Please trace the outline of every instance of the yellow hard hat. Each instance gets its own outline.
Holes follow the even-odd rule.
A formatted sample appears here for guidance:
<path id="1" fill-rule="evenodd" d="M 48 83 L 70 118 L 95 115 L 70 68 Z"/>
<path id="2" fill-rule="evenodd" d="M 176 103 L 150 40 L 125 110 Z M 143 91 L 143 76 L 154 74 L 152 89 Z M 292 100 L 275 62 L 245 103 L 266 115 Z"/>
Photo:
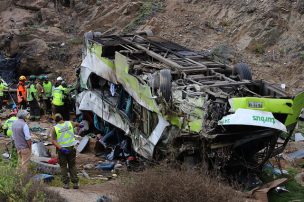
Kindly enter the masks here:
<path id="1" fill-rule="evenodd" d="M 26 79 L 26 77 L 24 76 L 20 76 L 19 79 L 19 81 L 25 81 Z"/>

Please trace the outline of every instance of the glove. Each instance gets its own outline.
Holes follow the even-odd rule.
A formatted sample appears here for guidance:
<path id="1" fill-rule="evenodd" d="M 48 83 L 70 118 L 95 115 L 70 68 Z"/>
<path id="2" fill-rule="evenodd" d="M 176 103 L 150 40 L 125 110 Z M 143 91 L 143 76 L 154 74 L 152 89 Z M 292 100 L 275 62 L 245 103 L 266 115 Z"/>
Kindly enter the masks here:
<path id="1" fill-rule="evenodd" d="M 67 149 L 62 147 L 62 148 L 59 149 L 60 152 L 64 154 L 69 154 L 71 152 Z"/>

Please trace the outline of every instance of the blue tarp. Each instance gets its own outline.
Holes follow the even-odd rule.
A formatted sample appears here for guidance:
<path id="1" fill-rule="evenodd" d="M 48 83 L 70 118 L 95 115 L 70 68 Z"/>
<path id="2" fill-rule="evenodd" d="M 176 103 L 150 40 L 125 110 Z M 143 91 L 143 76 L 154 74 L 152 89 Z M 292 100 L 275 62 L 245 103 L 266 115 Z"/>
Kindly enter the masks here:
<path id="1" fill-rule="evenodd" d="M 33 179 L 37 181 L 51 182 L 54 178 L 54 176 L 53 175 L 45 174 L 38 174 L 34 176 Z"/>
<path id="2" fill-rule="evenodd" d="M 300 150 L 299 150 L 295 152 L 291 153 L 287 155 L 289 157 L 287 158 L 294 159 L 300 159 L 304 158 L 304 149 Z"/>

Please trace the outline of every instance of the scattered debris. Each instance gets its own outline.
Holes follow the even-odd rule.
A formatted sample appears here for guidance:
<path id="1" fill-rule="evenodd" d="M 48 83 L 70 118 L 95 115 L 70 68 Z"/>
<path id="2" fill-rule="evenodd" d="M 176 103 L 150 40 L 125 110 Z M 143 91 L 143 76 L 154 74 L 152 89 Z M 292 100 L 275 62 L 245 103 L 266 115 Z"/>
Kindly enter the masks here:
<path id="1" fill-rule="evenodd" d="M 9 159 L 10 158 L 10 154 L 6 152 L 2 154 L 2 157 L 5 159 Z"/>
<path id="2" fill-rule="evenodd" d="M 33 179 L 37 181 L 40 181 L 47 182 L 47 183 L 52 181 L 54 178 L 54 176 L 53 175 L 45 174 L 38 174 L 34 176 Z"/>
<path id="3" fill-rule="evenodd" d="M 58 164 L 58 158 L 57 157 L 55 158 L 50 158 L 52 159 L 48 160 L 48 164 L 50 164 L 54 165 Z"/>
<path id="4" fill-rule="evenodd" d="M 85 169 L 93 169 L 95 166 L 92 164 L 87 164 L 82 167 Z"/>
<path id="5" fill-rule="evenodd" d="M 39 143 L 34 143 L 32 146 L 32 154 L 38 157 L 50 157 L 50 154 L 48 150 L 45 146 L 43 142 L 37 142 Z"/>
<path id="6" fill-rule="evenodd" d="M 88 173 L 84 170 L 81 171 L 81 172 L 85 178 L 90 179 L 90 177 Z"/>
<path id="7" fill-rule="evenodd" d="M 295 142 L 304 141 L 304 136 L 300 133 L 295 133 Z"/>
<path id="8" fill-rule="evenodd" d="M 98 163 L 96 167 L 94 168 L 99 169 L 106 171 L 110 171 L 113 170 L 113 169 L 115 165 L 115 163 L 111 162 L 104 162 L 102 163 Z"/>
<path id="9" fill-rule="evenodd" d="M 278 168 L 274 168 L 273 170 L 273 174 L 276 175 L 283 175 L 281 174 L 287 175 L 288 173 L 288 171 L 286 170 L 282 170 Z"/>
<path id="10" fill-rule="evenodd" d="M 124 166 L 122 164 L 118 163 L 116 163 L 114 167 L 116 169 L 122 168 Z"/>
<path id="11" fill-rule="evenodd" d="M 40 157 L 32 156 L 31 158 L 31 162 L 34 166 L 34 169 L 37 171 L 52 174 L 56 174 L 60 173 L 60 168 L 59 164 L 53 165 L 48 163 L 48 161 L 52 158 Z"/>
<path id="12" fill-rule="evenodd" d="M 32 132 L 39 133 L 45 132 L 47 130 L 45 128 L 41 128 L 39 125 L 37 126 L 30 127 L 30 131 Z"/>
<path id="13" fill-rule="evenodd" d="M 111 202 L 112 200 L 108 197 L 104 195 L 103 195 L 99 197 L 96 202 Z"/>
<path id="14" fill-rule="evenodd" d="M 77 148 L 77 152 L 81 153 L 81 151 L 82 153 L 88 144 L 90 139 L 88 136 L 84 136 L 80 142 Z"/>
<path id="15" fill-rule="evenodd" d="M 270 163 L 266 163 L 263 168 L 263 172 L 264 171 L 269 174 L 276 175 L 283 175 L 281 174 L 287 175 L 288 173 L 288 171 L 283 169 L 277 168 L 276 168 Z"/>
<path id="16" fill-rule="evenodd" d="M 299 150 L 295 152 L 285 155 L 286 160 L 293 161 L 295 160 L 304 158 L 304 149 L 300 149 L 302 150 Z"/>
<path id="17" fill-rule="evenodd" d="M 277 187 L 276 186 L 275 191 L 278 193 L 290 192 L 284 187 L 279 187 L 281 186 Z"/>
<path id="18" fill-rule="evenodd" d="M 254 189 L 249 192 L 251 194 L 255 197 L 255 199 L 259 200 L 263 202 L 268 202 L 268 199 L 267 194 L 269 191 L 270 190 L 284 183 L 289 179 L 286 178 L 280 178 L 282 179 L 278 179 L 263 185 Z"/>

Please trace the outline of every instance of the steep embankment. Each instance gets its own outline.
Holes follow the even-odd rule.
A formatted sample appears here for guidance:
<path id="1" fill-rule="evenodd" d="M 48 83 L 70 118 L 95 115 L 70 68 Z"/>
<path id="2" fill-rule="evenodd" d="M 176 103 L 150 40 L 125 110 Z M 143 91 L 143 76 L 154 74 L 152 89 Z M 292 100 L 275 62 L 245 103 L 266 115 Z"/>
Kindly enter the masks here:
<path id="1" fill-rule="evenodd" d="M 72 1 L 68 4 L 60 3 L 65 1 L 31 0 L 13 1 L 3 0 L 0 3 L 1 7 L 0 12 L 0 50 L 9 56 L 18 53 L 22 55 L 21 65 L 18 72 L 27 75 L 32 74 L 51 73 L 55 76 L 59 74 L 63 75 L 67 80 L 71 80 L 75 79 L 73 68 L 79 66 L 81 59 L 82 37 L 83 33 L 90 30 L 95 30 L 103 32 L 119 32 L 130 23 L 135 16 L 142 5 L 142 2 L 135 2 L 120 0 L 91 1 L 87 0 L 81 1 Z"/>
<path id="2" fill-rule="evenodd" d="M 212 1 L 208 0 L 194 1 L 186 1 L 168 0 L 167 5 L 163 12 L 152 19 L 147 23 L 157 34 L 171 40 L 177 41 L 188 47 L 198 50 L 208 49 L 212 49 L 215 53 L 223 56 L 233 63 L 236 63 L 241 61 L 249 63 L 252 67 L 255 78 L 267 79 L 272 82 L 281 83 L 286 83 L 288 87 L 299 88 L 303 88 L 304 36 L 303 32 L 304 20 L 304 0 L 295 1 L 275 0 L 233 0 L 229 1 L 223 0 Z"/>
<path id="3" fill-rule="evenodd" d="M 72 5 L 64 4 L 53 5 L 55 1 L 40 0 L 6 1 L 0 0 L 1 7 L 0 32 L 0 49 L 10 54 L 17 52 L 22 54 L 21 72 L 34 73 L 45 71 L 58 73 L 66 71 L 70 72 L 73 67 L 78 66 L 81 59 L 81 49 L 82 35 L 85 31 L 96 30 L 105 33 L 119 33 L 123 31 L 134 31 L 138 29 L 152 29 L 155 34 L 174 41 L 193 49 L 200 51 L 206 49 L 212 50 L 214 54 L 219 55 L 231 63 L 246 62 L 252 66 L 255 78 L 260 78 L 279 83 L 286 83 L 288 87 L 299 88 L 303 87 L 304 39 L 303 27 L 304 23 L 304 0 L 230 0 L 159 0 L 155 1 L 149 0 L 82 0 L 70 1 Z M 7 40 L 7 36 L 13 34 L 13 39 Z"/>

